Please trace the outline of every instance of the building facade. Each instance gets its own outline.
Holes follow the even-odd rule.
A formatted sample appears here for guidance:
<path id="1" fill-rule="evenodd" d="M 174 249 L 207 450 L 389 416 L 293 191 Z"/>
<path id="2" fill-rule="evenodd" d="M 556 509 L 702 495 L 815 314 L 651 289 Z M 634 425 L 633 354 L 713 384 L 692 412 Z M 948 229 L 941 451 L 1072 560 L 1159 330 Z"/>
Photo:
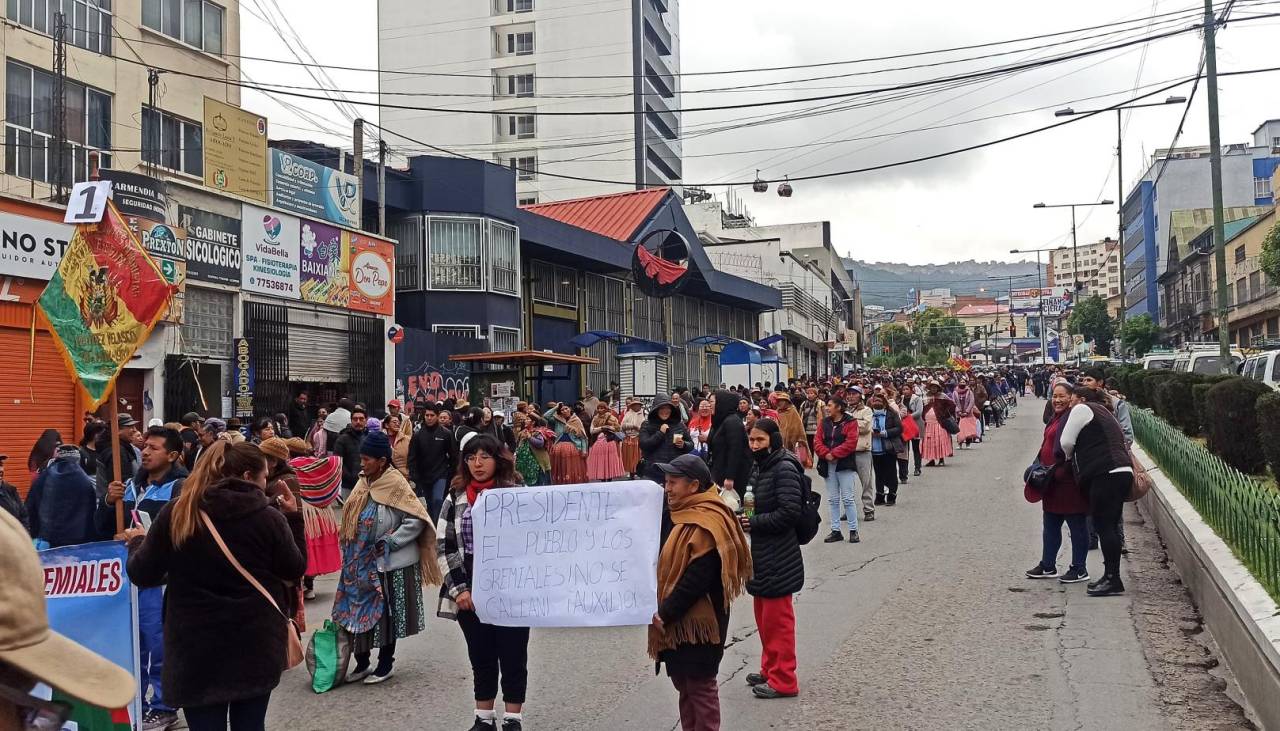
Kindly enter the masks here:
<path id="1" fill-rule="evenodd" d="M 64 184 L 88 179 L 91 152 L 97 152 L 101 167 L 143 172 L 156 177 L 197 181 L 203 179 L 203 98 L 210 97 L 234 106 L 239 106 L 239 4 L 237 0 L 192 0 L 184 5 L 166 0 L 13 0 L 6 5 L 6 32 L 0 36 L 5 62 L 3 89 L 6 101 L 4 163 L 0 192 L 40 200 L 49 198 L 56 171 L 58 121 L 52 99 L 55 78 L 53 34 L 62 13 L 66 39 Z M 184 75 L 148 74 L 148 67 L 173 70 Z M 227 77 L 232 83 L 212 81 Z"/>
<path id="2" fill-rule="evenodd" d="M 861 294 L 832 242 L 830 222 L 823 221 L 792 224 L 760 225 L 726 216 L 721 202 L 714 200 L 685 204 L 685 210 L 708 251 L 715 268 L 781 291 L 783 309 L 762 314 L 759 327 L 766 336 L 782 336 L 771 347 L 788 365 L 792 375 L 841 373 L 844 366 L 856 362 L 861 348 L 862 317 Z"/>
<path id="3" fill-rule="evenodd" d="M 516 200 L 523 205 L 678 183 L 682 176 L 679 101 L 679 56 L 678 0 L 626 0 L 585 6 L 577 0 L 486 0 L 482 3 L 463 3 L 452 0 L 379 0 L 379 88 L 381 101 L 405 106 L 457 110 L 447 113 L 410 109 L 383 108 L 380 122 L 412 148 L 417 140 L 509 167 L 516 173 Z M 599 183 L 550 177 L 544 171 L 618 183 Z"/>
<path id="4" fill-rule="evenodd" d="M 1119 296 L 1121 287 L 1119 273 L 1120 247 L 1114 239 L 1107 238 L 1102 241 L 1078 246 L 1074 250 L 1070 247 L 1060 248 L 1049 252 L 1049 278 L 1047 283 L 1051 287 L 1066 287 L 1070 291 L 1078 282 L 1081 286 L 1078 296 L 1085 297 L 1099 294 L 1104 300 Z"/>
<path id="5" fill-rule="evenodd" d="M 1210 156 L 1208 147 L 1186 147 L 1156 151 L 1146 172 L 1126 197 L 1123 207 L 1126 314 L 1130 316 L 1147 313 L 1159 322 L 1160 315 L 1158 278 L 1167 268 L 1169 238 L 1172 234 L 1170 216 L 1173 211 L 1211 207 Z M 1222 152 L 1223 204 L 1228 207 L 1271 205 L 1274 201 L 1271 178 L 1280 162 L 1280 120 L 1269 120 L 1254 130 L 1252 142 L 1225 145 Z"/>

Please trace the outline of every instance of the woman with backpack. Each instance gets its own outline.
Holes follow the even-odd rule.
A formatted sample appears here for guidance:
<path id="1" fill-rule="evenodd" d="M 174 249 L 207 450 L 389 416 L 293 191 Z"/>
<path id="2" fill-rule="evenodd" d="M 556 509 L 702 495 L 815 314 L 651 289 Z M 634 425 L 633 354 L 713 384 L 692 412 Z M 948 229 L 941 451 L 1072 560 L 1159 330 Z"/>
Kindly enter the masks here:
<path id="1" fill-rule="evenodd" d="M 797 459 L 783 447 L 782 435 L 777 423 L 769 419 L 759 419 L 747 437 L 758 472 L 752 490 L 755 503 L 754 514 L 739 516 L 743 529 L 750 534 L 753 574 L 747 585 L 747 592 L 753 597 L 755 616 L 762 646 L 760 673 L 750 673 L 746 679 L 756 697 L 767 699 L 797 696 L 799 691 L 796 673 L 795 616 L 792 595 L 802 588 L 804 580 L 803 561 L 797 529 L 802 514 L 803 471 Z"/>

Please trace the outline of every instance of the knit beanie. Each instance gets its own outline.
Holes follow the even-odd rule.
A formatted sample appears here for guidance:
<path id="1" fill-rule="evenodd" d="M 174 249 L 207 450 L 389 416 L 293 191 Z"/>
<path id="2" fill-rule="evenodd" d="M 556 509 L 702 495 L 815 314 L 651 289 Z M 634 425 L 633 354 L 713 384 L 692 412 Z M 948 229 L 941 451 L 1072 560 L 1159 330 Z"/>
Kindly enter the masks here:
<path id="1" fill-rule="evenodd" d="M 386 434 L 380 431 L 374 431 L 366 434 L 360 446 L 360 454 L 376 458 L 384 458 L 389 461 L 393 458 L 392 448 L 391 443 Z"/>
<path id="2" fill-rule="evenodd" d="M 289 449 L 285 440 L 279 437 L 273 437 L 262 441 L 259 445 L 259 449 L 265 454 L 275 458 L 281 461 L 288 461 L 290 457 Z"/>

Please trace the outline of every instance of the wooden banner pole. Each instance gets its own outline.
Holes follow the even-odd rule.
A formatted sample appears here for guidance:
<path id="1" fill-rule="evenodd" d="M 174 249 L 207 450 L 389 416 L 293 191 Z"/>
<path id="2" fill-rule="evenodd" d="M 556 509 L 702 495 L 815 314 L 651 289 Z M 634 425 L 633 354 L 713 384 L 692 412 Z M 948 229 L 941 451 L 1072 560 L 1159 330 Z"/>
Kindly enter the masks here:
<path id="1" fill-rule="evenodd" d="M 108 418 L 112 448 L 112 469 L 113 481 L 122 483 L 121 451 L 117 396 L 114 384 L 108 397 Z M 124 532 L 124 500 L 122 498 L 115 503 L 115 514 L 116 536 Z"/>

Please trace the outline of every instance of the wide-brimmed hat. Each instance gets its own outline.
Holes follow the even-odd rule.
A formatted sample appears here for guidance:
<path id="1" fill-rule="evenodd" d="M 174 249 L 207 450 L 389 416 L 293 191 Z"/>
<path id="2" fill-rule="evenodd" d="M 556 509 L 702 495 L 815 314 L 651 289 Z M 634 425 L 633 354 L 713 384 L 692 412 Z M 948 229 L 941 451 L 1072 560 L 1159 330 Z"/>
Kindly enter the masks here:
<path id="1" fill-rule="evenodd" d="M 777 401 L 784 400 L 788 402 L 792 401 L 791 397 L 789 393 L 782 391 L 778 391 L 780 392 L 775 392 L 773 398 Z"/>
<path id="2" fill-rule="evenodd" d="M 0 554 L 6 558 L 0 562 L 0 584 L 6 588 L 0 596 L 0 663 L 14 667 L 41 682 L 73 697 L 93 705 L 109 709 L 119 709 L 127 706 L 137 691 L 137 684 L 130 672 L 50 629 L 46 609 L 46 580 L 45 571 L 28 535 L 20 523 L 5 511 L 0 511 Z"/>
<path id="3" fill-rule="evenodd" d="M 287 461 L 290 457 L 290 451 L 287 443 L 283 438 L 277 437 L 273 437 L 263 440 L 259 445 L 259 449 L 265 454 L 282 461 Z"/>

